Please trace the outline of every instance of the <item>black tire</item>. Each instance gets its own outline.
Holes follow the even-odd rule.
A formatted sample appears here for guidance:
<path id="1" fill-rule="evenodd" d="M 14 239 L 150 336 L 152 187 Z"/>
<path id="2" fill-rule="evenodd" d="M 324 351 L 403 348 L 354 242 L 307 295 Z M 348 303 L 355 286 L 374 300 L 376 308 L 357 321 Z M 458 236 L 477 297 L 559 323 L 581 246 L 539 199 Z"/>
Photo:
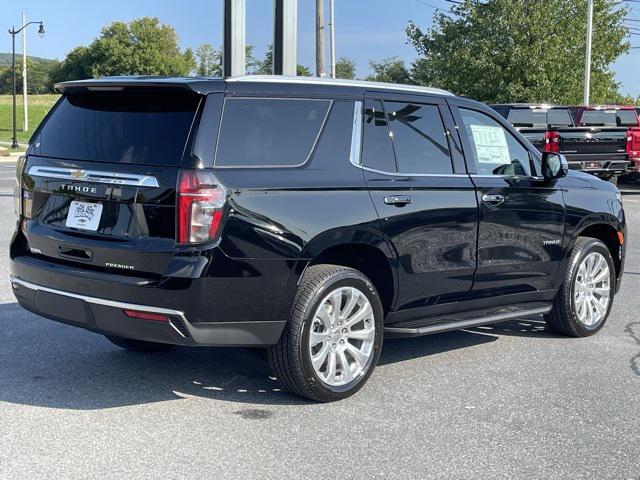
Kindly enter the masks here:
<path id="1" fill-rule="evenodd" d="M 613 184 L 614 185 L 618 185 L 618 178 L 620 178 L 616 175 L 615 175 L 608 178 L 608 182 Z"/>
<path id="2" fill-rule="evenodd" d="M 268 349 L 269 362 L 278 380 L 292 393 L 320 402 L 331 402 L 346 398 L 357 392 L 366 382 L 376 366 L 381 350 L 383 338 L 383 309 L 378 293 L 369 279 L 359 271 L 342 266 L 322 264 L 309 267 L 305 272 L 298 288 L 287 325 L 278 343 Z M 362 374 L 350 382 L 342 386 L 332 386 L 324 382 L 316 373 L 311 362 L 311 355 L 309 351 L 309 333 L 316 311 L 328 293 L 343 286 L 355 287 L 366 296 L 372 307 L 375 332 L 371 354 Z"/>
<path id="3" fill-rule="evenodd" d="M 117 346 L 132 352 L 139 353 L 155 353 L 165 351 L 173 348 L 175 345 L 137 340 L 114 336 L 110 336 L 104 335 L 109 341 Z"/>
<path id="4" fill-rule="evenodd" d="M 584 337 L 596 334 L 605 324 L 613 304 L 615 288 L 615 266 L 611 255 L 607 247 L 598 239 L 586 237 L 579 237 L 575 244 L 568 263 L 563 282 L 555 299 L 551 312 L 545 316 L 546 323 L 551 330 L 557 333 L 573 337 Z M 585 257 L 594 251 L 602 254 L 608 264 L 610 275 L 609 281 L 610 291 L 609 302 L 605 314 L 596 325 L 588 327 L 580 321 L 575 311 L 575 303 L 573 293 L 579 266 Z"/>

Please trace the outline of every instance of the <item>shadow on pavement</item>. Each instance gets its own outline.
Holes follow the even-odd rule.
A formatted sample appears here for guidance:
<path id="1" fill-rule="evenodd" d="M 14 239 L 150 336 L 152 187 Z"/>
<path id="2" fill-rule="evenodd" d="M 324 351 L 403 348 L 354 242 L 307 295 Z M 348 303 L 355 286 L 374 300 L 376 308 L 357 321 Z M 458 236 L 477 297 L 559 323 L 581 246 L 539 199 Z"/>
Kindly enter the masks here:
<path id="1" fill-rule="evenodd" d="M 129 353 L 114 346 L 100 335 L 40 318 L 14 304 L 0 304 L 0 393 L 0 401 L 53 408 L 87 410 L 136 405 L 193 397 L 266 405 L 299 405 L 309 403 L 284 391 L 258 350 L 235 348 L 176 348 L 167 352 L 147 355 Z M 549 336 L 540 320 L 519 320 L 499 325 L 411 339 L 386 340 L 379 365 L 385 365 L 495 341 L 502 335 Z"/>

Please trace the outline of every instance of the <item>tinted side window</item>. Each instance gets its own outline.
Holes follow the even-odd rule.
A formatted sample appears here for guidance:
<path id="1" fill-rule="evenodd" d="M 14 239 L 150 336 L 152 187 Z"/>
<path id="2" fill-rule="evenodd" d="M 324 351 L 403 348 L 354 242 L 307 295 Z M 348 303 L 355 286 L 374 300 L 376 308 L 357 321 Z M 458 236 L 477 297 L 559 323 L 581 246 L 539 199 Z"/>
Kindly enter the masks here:
<path id="1" fill-rule="evenodd" d="M 252 167 L 277 166 L 294 166 L 303 164 L 308 158 L 318 137 L 330 105 L 330 100 L 294 99 L 234 98 L 226 99 L 221 124 L 215 166 Z"/>
<path id="2" fill-rule="evenodd" d="M 364 121 L 364 135 L 362 151 L 362 164 L 367 167 L 385 172 L 395 172 L 397 171 L 388 123 L 385 114 L 381 101 L 368 100 L 365 102 Z"/>
<path id="3" fill-rule="evenodd" d="M 467 152 L 467 158 L 471 157 L 475 164 L 477 173 L 484 175 L 508 175 L 531 176 L 530 154 L 512 134 L 497 122 L 487 115 L 477 111 L 461 108 L 459 110 L 471 148 L 471 152 Z"/>
<path id="4" fill-rule="evenodd" d="M 393 136 L 393 142 L 399 172 L 404 173 L 433 174 L 448 174 L 453 172 L 445 129 L 437 106 L 411 103 L 391 102 L 384 102 Z"/>

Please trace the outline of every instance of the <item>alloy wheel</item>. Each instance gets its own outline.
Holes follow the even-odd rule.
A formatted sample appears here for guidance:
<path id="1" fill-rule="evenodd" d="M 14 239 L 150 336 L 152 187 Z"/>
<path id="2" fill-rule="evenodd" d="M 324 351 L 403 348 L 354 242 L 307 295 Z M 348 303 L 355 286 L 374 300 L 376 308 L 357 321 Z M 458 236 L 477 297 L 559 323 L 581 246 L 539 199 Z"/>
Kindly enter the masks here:
<path id="1" fill-rule="evenodd" d="M 611 292 L 610 275 L 610 271 L 608 263 L 602 254 L 598 252 L 592 252 L 585 257 L 581 263 L 578 269 L 574 285 L 574 300 L 575 312 L 580 322 L 587 327 L 593 327 L 599 324 L 606 314 L 609 305 Z"/>
<path id="2" fill-rule="evenodd" d="M 374 314 L 370 301 L 363 292 L 353 287 L 340 287 L 326 295 L 316 310 L 309 333 L 309 350 L 314 371 L 323 383 L 333 387 L 346 385 L 365 373 L 370 364 L 374 349 L 375 329 Z"/>

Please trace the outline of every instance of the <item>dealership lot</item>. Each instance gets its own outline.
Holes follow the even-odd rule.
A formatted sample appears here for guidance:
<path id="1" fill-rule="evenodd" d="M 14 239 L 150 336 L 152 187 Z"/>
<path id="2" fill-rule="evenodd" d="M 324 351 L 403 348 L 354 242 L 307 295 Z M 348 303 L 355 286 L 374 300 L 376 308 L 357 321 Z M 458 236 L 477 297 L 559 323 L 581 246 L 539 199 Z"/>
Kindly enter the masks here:
<path id="1" fill-rule="evenodd" d="M 365 388 L 356 396 L 337 404 L 315 405 L 283 392 L 258 353 L 244 349 L 176 349 L 167 353 L 145 356 L 130 354 L 116 348 L 99 335 L 38 318 L 16 306 L 8 279 L 7 245 L 13 226 L 11 165 L 1 163 L 0 186 L 0 338 L 0 478 L 328 478 L 595 478 L 640 479 L 640 414 L 640 296 L 640 195 L 625 196 L 630 238 L 625 278 L 607 325 L 596 337 L 569 340 L 546 331 L 541 318 L 527 318 L 498 325 L 408 340 L 386 341 L 379 367 Z"/>

